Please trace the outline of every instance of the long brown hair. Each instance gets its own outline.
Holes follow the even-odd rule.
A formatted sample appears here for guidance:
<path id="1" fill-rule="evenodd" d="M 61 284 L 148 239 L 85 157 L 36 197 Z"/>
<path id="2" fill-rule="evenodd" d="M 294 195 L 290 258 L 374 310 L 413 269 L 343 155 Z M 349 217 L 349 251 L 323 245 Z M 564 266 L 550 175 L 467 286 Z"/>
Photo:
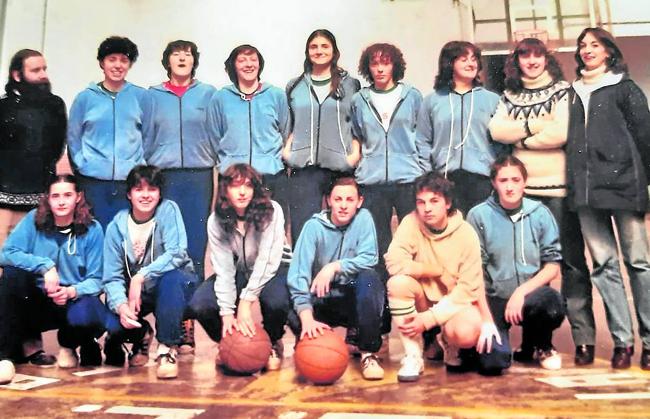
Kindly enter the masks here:
<path id="1" fill-rule="evenodd" d="M 578 65 L 576 69 L 576 74 L 578 78 L 582 77 L 581 70 L 585 68 L 585 65 L 580 55 L 580 44 L 588 33 L 591 33 L 605 48 L 609 56 L 606 61 L 607 70 L 615 74 L 628 74 L 628 67 L 624 60 L 623 55 L 616 43 L 615 39 L 611 33 L 599 27 L 588 27 L 583 30 L 577 39 L 577 47 L 574 56 L 575 60 Z"/>
<path id="2" fill-rule="evenodd" d="M 473 87 L 481 86 L 480 73 L 482 69 L 481 54 L 481 50 L 475 45 L 469 42 L 463 41 L 450 41 L 443 46 L 439 56 L 438 73 L 435 78 L 434 87 L 435 91 L 446 89 L 453 90 L 455 86 L 453 78 L 454 74 L 454 63 L 457 59 L 466 55 L 471 52 L 477 60 L 477 76 L 472 80 Z"/>
<path id="3" fill-rule="evenodd" d="M 48 191 L 40 200 L 36 215 L 36 226 L 37 230 L 45 232 L 56 232 L 56 226 L 51 208 L 48 199 L 50 187 L 57 183 L 69 183 L 74 185 L 75 191 L 79 194 L 80 198 L 74 209 L 72 228 L 72 233 L 78 235 L 85 234 L 93 220 L 90 203 L 89 205 L 85 198 L 85 195 L 81 189 L 75 176 L 67 174 L 54 177 L 48 185 Z"/>
<path id="4" fill-rule="evenodd" d="M 516 45 L 513 52 L 507 59 L 504 67 L 505 79 L 505 85 L 506 89 L 514 93 L 520 93 L 523 89 L 522 77 L 523 73 L 519 64 L 519 57 L 531 54 L 538 56 L 545 56 L 546 68 L 554 84 L 563 79 L 563 74 L 560 65 L 541 40 L 534 38 L 525 38 Z"/>
<path id="5" fill-rule="evenodd" d="M 252 223 L 257 231 L 263 231 L 270 223 L 273 216 L 274 209 L 271 203 L 270 197 L 270 193 L 263 185 L 261 176 L 254 168 L 247 164 L 239 163 L 228 167 L 224 173 L 219 176 L 217 198 L 214 211 L 218 218 L 221 226 L 226 233 L 231 233 L 234 231 L 237 219 L 237 215 L 227 196 L 227 187 L 234 185 L 238 185 L 249 179 L 253 186 L 253 198 L 246 209 L 245 220 L 248 223 Z"/>

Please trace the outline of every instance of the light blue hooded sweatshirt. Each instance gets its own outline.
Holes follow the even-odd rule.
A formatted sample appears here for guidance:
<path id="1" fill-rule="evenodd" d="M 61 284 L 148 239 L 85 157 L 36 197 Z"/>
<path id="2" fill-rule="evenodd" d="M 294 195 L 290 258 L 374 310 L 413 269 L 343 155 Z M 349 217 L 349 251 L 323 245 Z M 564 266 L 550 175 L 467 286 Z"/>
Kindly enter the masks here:
<path id="1" fill-rule="evenodd" d="M 114 99 L 109 94 L 96 84 L 91 84 L 77 95 L 70 110 L 67 140 L 69 154 L 76 171 L 87 177 L 104 180 L 125 180 L 129 172 L 134 166 L 145 163 L 142 140 L 146 133 L 145 115 L 149 110 L 149 99 L 145 89 L 126 82 Z"/>
<path id="2" fill-rule="evenodd" d="M 477 232 L 480 240 L 486 291 L 487 296 L 509 299 L 517 287 L 528 280 L 540 271 L 545 263 L 560 262 L 562 258 L 558 227 L 552 214 L 548 208 L 538 201 L 524 198 L 521 210 L 515 217 L 514 222 L 492 195 L 485 201 L 472 208 L 468 213 L 467 220 Z"/>
<path id="3" fill-rule="evenodd" d="M 160 84 L 149 88 L 148 94 L 151 100 L 151 110 L 148 114 L 150 128 L 144 138 L 144 157 L 147 163 L 163 169 L 194 168 L 211 168 L 215 166 L 217 161 L 215 146 L 211 141 L 206 118 L 209 103 L 216 92 L 216 87 L 194 80 L 190 85 L 185 93 L 180 97 Z"/>
<path id="4" fill-rule="evenodd" d="M 95 219 L 88 227 L 88 231 L 80 236 L 70 232 L 60 246 L 55 236 L 63 234 L 58 232 L 46 232 L 37 230 L 35 221 L 37 209 L 33 209 L 23 218 L 8 237 L 4 245 L 0 259 L 0 266 L 12 266 L 42 277 L 49 270 L 55 266 L 62 286 L 71 286 L 75 288 L 78 297 L 100 295 L 102 288 L 102 255 L 104 234 L 101 226 Z M 41 280 L 39 286 L 43 285 Z"/>
<path id="5" fill-rule="evenodd" d="M 246 100 L 245 95 L 238 90 L 237 86 L 233 85 L 226 86 L 215 94 L 208 108 L 208 123 L 212 142 L 216 144 L 219 163 L 219 170 L 222 174 L 227 168 L 236 163 L 248 163 L 261 174 L 266 175 L 276 174 L 284 168 L 281 157 L 281 152 L 284 142 L 289 133 L 289 112 L 285 91 L 263 82 L 259 91 L 254 94 L 251 100 Z"/>
<path id="6" fill-rule="evenodd" d="M 103 284 L 107 298 L 107 304 L 111 310 L 117 313 L 120 305 L 127 302 L 128 283 L 133 276 L 139 273 L 145 277 L 143 293 L 154 286 L 156 280 L 166 273 L 176 269 L 183 269 L 188 272 L 193 272 L 192 262 L 187 253 L 187 238 L 185 228 L 180 210 L 175 202 L 163 199 L 155 210 L 153 232 L 147 243 L 141 268 L 137 270 L 138 265 L 133 252 L 133 248 L 128 230 L 129 209 L 124 209 L 118 212 L 107 228 L 104 246 L 104 263 Z"/>
<path id="7" fill-rule="evenodd" d="M 321 104 L 312 86 L 311 74 L 305 74 L 300 77 L 289 82 L 287 88 L 288 99 L 292 117 L 293 135 L 290 155 L 287 161 L 288 166 L 295 168 L 303 168 L 310 165 L 317 166 L 335 171 L 350 171 L 354 169 L 348 165 L 346 158 L 351 149 L 352 135 L 351 124 L 351 106 L 353 95 L 361 88 L 358 80 L 349 76 L 347 72 L 343 72 L 337 91 L 331 93 Z"/>
<path id="8" fill-rule="evenodd" d="M 504 146 L 493 142 L 489 133 L 488 125 L 496 110 L 499 100 L 498 95 L 481 87 L 474 87 L 471 91 L 461 94 L 445 89 L 435 91 L 427 96 L 424 100 L 418 116 L 417 127 L 417 142 L 420 152 L 421 164 L 427 172 L 435 171 L 444 174 L 460 170 L 489 177 L 491 165 Z"/>
<path id="9" fill-rule="evenodd" d="M 310 291 L 311 282 L 318 272 L 327 264 L 338 260 L 341 265 L 341 271 L 333 280 L 340 283 L 348 283 L 353 276 L 361 271 L 374 268 L 378 261 L 378 250 L 376 233 L 373 218 L 368 210 L 361 208 L 349 224 L 344 227 L 337 227 L 330 220 L 329 210 L 324 210 L 312 216 L 305 224 L 298 239 L 288 273 L 287 281 L 295 310 L 299 313 L 306 309 L 312 309 L 312 297 Z"/>
<path id="10" fill-rule="evenodd" d="M 353 135 L 362 143 L 362 158 L 355 173 L 358 183 L 365 185 L 369 185 L 412 182 L 425 172 L 419 163 L 420 157 L 415 138 L 417 114 L 422 100 L 422 95 L 416 88 L 401 82 L 402 90 L 401 95 L 392 117 L 387 132 L 383 127 L 378 112 L 372 104 L 370 96 L 371 88 L 365 87 L 355 94 L 352 105 L 353 123 Z"/>

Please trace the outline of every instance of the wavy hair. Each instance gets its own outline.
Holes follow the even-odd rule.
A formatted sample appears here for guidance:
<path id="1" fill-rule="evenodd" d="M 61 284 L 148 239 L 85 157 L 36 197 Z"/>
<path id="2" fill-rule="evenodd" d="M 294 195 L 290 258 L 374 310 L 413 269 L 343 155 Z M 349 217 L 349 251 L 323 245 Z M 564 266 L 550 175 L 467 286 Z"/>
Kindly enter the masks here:
<path id="1" fill-rule="evenodd" d="M 252 223 L 258 232 L 265 230 L 272 220 L 274 209 L 271 203 L 270 192 L 264 187 L 261 176 L 251 165 L 240 163 L 234 164 L 227 168 L 225 172 L 219 176 L 217 197 L 214 211 L 222 228 L 226 233 L 231 234 L 235 229 L 237 218 L 236 212 L 229 200 L 227 194 L 228 187 L 242 185 L 246 180 L 250 180 L 253 186 L 253 197 L 246 210 L 244 218 L 247 223 Z"/>
<path id="2" fill-rule="evenodd" d="M 621 51 L 616 44 L 615 39 L 612 34 L 604 29 L 597 27 L 588 27 L 583 30 L 577 39 L 577 46 L 574 58 L 578 65 L 576 69 L 576 74 L 578 78 L 582 77 L 581 71 L 586 67 L 580 55 L 580 45 L 587 34 L 591 33 L 605 48 L 609 56 L 606 61 L 607 70 L 615 74 L 628 74 L 628 67 L 624 60 L 623 55 Z"/>
<path id="3" fill-rule="evenodd" d="M 392 76 L 394 83 L 396 83 L 404 78 L 406 67 L 406 63 L 401 50 L 393 44 L 383 43 L 375 43 L 366 48 L 361 55 L 358 66 L 358 71 L 369 83 L 374 84 L 374 80 L 370 71 L 370 63 L 375 56 L 388 57 L 393 66 Z"/>
<path id="4" fill-rule="evenodd" d="M 422 175 L 415 180 L 414 184 L 415 196 L 421 192 L 426 191 L 441 194 L 449 204 L 450 202 L 450 207 L 447 211 L 447 215 L 451 216 L 456 210 L 455 203 L 454 182 L 445 178 L 441 175 L 435 172 L 429 172 Z"/>
<path id="5" fill-rule="evenodd" d="M 36 229 L 48 233 L 54 232 L 57 230 L 53 214 L 48 200 L 50 187 L 57 183 L 69 183 L 74 185 L 75 191 L 79 194 L 80 198 L 79 202 L 75 206 L 73 218 L 72 229 L 73 234 L 78 235 L 85 234 L 93 220 L 91 205 L 86 201 L 85 196 L 79 185 L 77 178 L 73 175 L 66 174 L 54 177 L 48 185 L 48 193 L 41 197 L 37 210 L 35 219 Z"/>
<path id="6" fill-rule="evenodd" d="M 541 40 L 534 38 L 525 38 L 516 45 L 513 52 L 509 55 L 504 66 L 505 82 L 506 89 L 514 93 L 519 93 L 524 89 L 522 79 L 523 74 L 519 62 L 519 58 L 530 55 L 539 56 L 544 56 L 546 61 L 545 70 L 547 70 L 554 83 L 564 79 L 562 70 L 557 60 L 550 52 Z"/>
<path id="7" fill-rule="evenodd" d="M 435 90 L 448 89 L 453 90 L 455 86 L 453 78 L 454 74 L 454 62 L 459 58 L 471 53 L 475 56 L 477 63 L 477 76 L 472 80 L 473 87 L 481 86 L 480 75 L 482 69 L 481 56 L 481 50 L 475 45 L 469 42 L 463 41 L 450 41 L 443 46 L 440 53 L 438 63 L 438 73 L 435 78 L 434 87 Z"/>

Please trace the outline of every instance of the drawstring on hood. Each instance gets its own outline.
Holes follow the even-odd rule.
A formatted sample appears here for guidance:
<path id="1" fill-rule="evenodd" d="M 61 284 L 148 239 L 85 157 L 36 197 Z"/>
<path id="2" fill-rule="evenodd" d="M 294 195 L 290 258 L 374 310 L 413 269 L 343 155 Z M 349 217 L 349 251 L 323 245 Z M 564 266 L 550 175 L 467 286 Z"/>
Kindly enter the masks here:
<path id="1" fill-rule="evenodd" d="M 451 92 L 448 97 L 451 115 L 451 124 L 449 136 L 449 144 L 447 152 L 447 157 L 445 163 L 444 177 L 447 178 L 448 172 L 449 161 L 451 157 L 451 151 L 453 143 L 454 123 L 455 118 L 454 111 L 454 107 L 452 101 L 452 97 Z M 461 139 L 460 143 L 454 147 L 454 150 L 458 150 L 463 147 L 468 137 L 471 130 L 471 123 L 473 115 L 474 107 L 474 89 L 471 90 L 470 107 L 470 111 L 465 133 Z M 462 120 L 462 114 L 461 117 Z"/>

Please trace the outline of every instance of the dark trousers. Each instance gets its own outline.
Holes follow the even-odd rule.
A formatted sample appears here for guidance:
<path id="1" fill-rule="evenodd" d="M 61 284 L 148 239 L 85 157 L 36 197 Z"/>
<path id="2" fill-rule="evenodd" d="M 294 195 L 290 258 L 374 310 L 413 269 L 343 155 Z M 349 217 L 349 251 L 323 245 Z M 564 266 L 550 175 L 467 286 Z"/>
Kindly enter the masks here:
<path id="1" fill-rule="evenodd" d="M 321 298 L 313 297 L 313 315 L 316 320 L 332 326 L 340 326 L 350 328 L 358 329 L 357 344 L 360 350 L 364 352 L 377 352 L 380 348 L 382 343 L 381 336 L 381 329 L 386 297 L 386 287 L 375 270 L 365 270 L 360 272 L 348 282 L 344 284 L 334 282 L 328 294 Z M 300 324 L 292 326 L 299 337 L 300 331 Z"/>
<path id="2" fill-rule="evenodd" d="M 81 189 L 84 191 L 85 197 L 92 207 L 93 213 L 95 217 L 100 223 L 105 231 L 109 223 L 120 210 L 129 207 L 126 195 L 127 192 L 126 181 L 101 180 L 77 174 Z"/>
<path id="3" fill-rule="evenodd" d="M 304 168 L 292 169 L 288 184 L 288 191 L 293 199 L 289 199 L 291 226 L 291 231 L 292 247 L 296 244 L 300 233 L 304 224 L 312 215 L 321 211 L 323 198 L 327 184 L 331 181 L 332 175 L 336 172 L 315 166 L 311 166 Z"/>
<path id="4" fill-rule="evenodd" d="M 551 210 L 559 227 L 563 259 L 561 263 L 562 277 L 561 289 L 567 305 L 567 316 L 571 326 L 572 335 L 575 345 L 593 345 L 595 341 L 595 325 L 592 296 L 592 285 L 585 257 L 585 246 L 577 213 L 572 211 L 568 207 L 568 200 L 564 198 L 546 198 L 530 196 L 530 198 L 539 200 Z"/>
<path id="5" fill-rule="evenodd" d="M 159 278 L 146 281 L 141 294 L 141 310 L 138 316 L 140 324 L 148 314 L 154 313 L 156 324 L 156 337 L 159 342 L 169 346 L 181 344 L 181 322 L 184 317 L 188 302 L 192 297 L 198 281 L 197 277 L 193 274 L 180 269 L 176 269 L 165 273 Z M 136 343 L 141 337 L 144 330 L 140 329 L 124 329 L 118 321 L 118 328 L 109 330 L 113 338 Z M 113 314 L 114 318 L 120 319 L 117 315 Z"/>
<path id="6" fill-rule="evenodd" d="M 465 218 L 470 209 L 474 206 L 482 202 L 489 197 L 492 191 L 491 181 L 489 177 L 461 170 L 457 170 L 448 174 L 448 179 L 454 182 L 454 201 L 455 207 L 461 211 Z"/>
<path id="7" fill-rule="evenodd" d="M 552 332 L 559 327 L 565 318 L 566 310 L 564 300 L 558 292 L 549 286 L 544 286 L 537 289 L 525 297 L 523 309 L 522 332 L 522 348 L 528 349 L 537 348 L 545 350 L 552 347 Z M 502 335 L 507 335 L 511 325 L 505 319 L 505 309 L 509 299 L 488 296 L 488 303 L 497 328 Z"/>
<path id="8" fill-rule="evenodd" d="M 37 284 L 41 276 L 14 267 L 6 266 L 0 281 L 0 359 L 12 359 L 19 360 L 22 356 L 22 344 L 25 339 L 35 336 L 40 336 L 41 332 L 59 328 L 59 342 L 62 347 L 75 348 L 80 345 L 91 341 L 102 334 L 111 323 L 111 313 L 96 296 L 83 296 L 62 306 L 56 305 Z"/>
<path id="9" fill-rule="evenodd" d="M 263 183 L 266 188 L 271 194 L 271 198 L 277 202 L 281 207 L 285 216 L 285 222 L 288 221 L 287 213 L 289 215 L 288 202 L 288 180 L 286 171 L 283 170 L 273 175 L 262 175 Z"/>
<path id="10" fill-rule="evenodd" d="M 210 214 L 210 208 L 213 192 L 213 168 L 199 168 L 195 169 L 164 169 L 165 182 L 162 193 L 163 197 L 176 202 L 181 211 L 188 239 L 188 253 L 193 262 L 194 270 L 201 282 L 204 278 L 204 264 L 207 241 L 207 220 Z"/>
<path id="11" fill-rule="evenodd" d="M 288 267 L 281 265 L 276 274 L 264 287 L 259 297 L 264 329 L 268 334 L 272 342 L 280 340 L 284 333 L 284 327 L 287 322 L 287 317 L 290 310 L 290 298 L 286 280 Z M 189 310 L 192 316 L 196 318 L 212 340 L 220 342 L 222 335 L 222 329 L 223 325 L 217 300 L 214 290 L 215 277 L 213 274 L 200 285 L 189 304 Z M 248 281 L 247 275 L 237 270 L 235 281 L 237 295 L 236 306 L 239 302 L 239 295 L 246 286 Z"/>

